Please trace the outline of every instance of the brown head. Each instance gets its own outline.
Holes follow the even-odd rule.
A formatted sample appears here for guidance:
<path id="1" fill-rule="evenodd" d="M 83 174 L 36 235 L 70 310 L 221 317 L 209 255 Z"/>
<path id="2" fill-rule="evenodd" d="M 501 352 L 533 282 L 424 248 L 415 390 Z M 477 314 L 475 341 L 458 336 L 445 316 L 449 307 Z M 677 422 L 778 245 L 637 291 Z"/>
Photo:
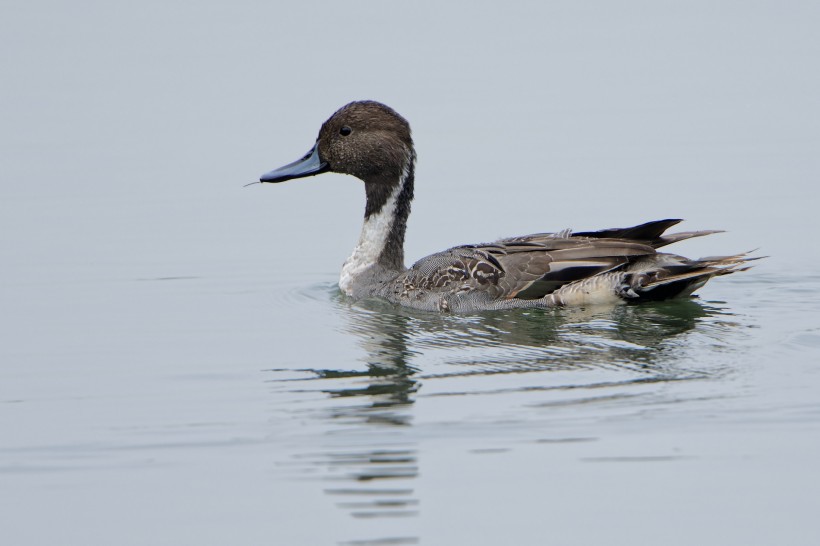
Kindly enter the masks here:
<path id="1" fill-rule="evenodd" d="M 407 165 L 412 160 L 413 146 L 409 124 L 404 118 L 386 105 L 373 101 L 356 101 L 348 104 L 337 111 L 322 125 L 315 145 L 303 158 L 260 177 L 260 182 L 277 182 L 319 174 L 327 171 L 353 175 L 369 184 L 382 184 L 393 185 L 398 181 Z"/>
<path id="2" fill-rule="evenodd" d="M 259 182 L 278 182 L 315 175 L 327 171 L 352 175 L 364 181 L 366 196 L 365 219 L 381 214 L 389 216 L 389 229 L 377 262 L 390 270 L 403 270 L 403 249 L 404 235 L 413 197 L 415 153 L 408 122 L 391 108 L 375 101 L 357 101 L 342 107 L 322 125 L 315 145 L 303 158 L 262 176 Z"/>

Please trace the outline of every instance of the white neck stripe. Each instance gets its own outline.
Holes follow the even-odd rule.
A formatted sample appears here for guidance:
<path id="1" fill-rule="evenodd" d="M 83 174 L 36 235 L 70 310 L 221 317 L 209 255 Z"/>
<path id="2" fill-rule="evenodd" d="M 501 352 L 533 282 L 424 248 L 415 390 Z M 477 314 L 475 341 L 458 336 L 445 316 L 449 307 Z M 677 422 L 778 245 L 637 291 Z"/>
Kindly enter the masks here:
<path id="1" fill-rule="evenodd" d="M 412 159 L 408 152 L 399 182 L 391 192 L 388 198 L 379 211 L 372 214 L 365 219 L 358 242 L 351 255 L 345 262 L 342 269 L 339 284 L 341 290 L 347 294 L 352 296 L 354 280 L 371 266 L 375 265 L 384 250 L 395 221 L 397 202 L 398 197 L 405 185 L 410 173 Z"/>

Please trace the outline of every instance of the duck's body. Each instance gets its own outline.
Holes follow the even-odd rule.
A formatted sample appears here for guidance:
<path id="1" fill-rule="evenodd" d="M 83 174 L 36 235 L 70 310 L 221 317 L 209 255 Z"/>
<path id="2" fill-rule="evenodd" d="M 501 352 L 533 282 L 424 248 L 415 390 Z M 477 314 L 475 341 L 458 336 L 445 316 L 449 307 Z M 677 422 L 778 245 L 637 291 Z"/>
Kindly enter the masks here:
<path id="1" fill-rule="evenodd" d="M 423 258 L 408 269 L 404 266 L 403 242 L 413 194 L 415 155 L 408 123 L 392 109 L 378 102 L 364 101 L 347 104 L 323 124 L 315 146 L 304 158 L 260 177 L 260 182 L 279 182 L 329 171 L 350 174 L 364 180 L 367 198 L 365 217 L 359 242 L 343 267 L 339 284 L 342 291 L 355 299 L 380 297 L 396 304 L 425 310 L 461 312 L 528 307 L 547 307 L 658 300 L 689 295 L 713 277 L 741 270 L 748 258 L 738 255 L 691 260 L 677 255 L 656 252 L 657 248 L 686 239 L 716 232 L 702 231 L 663 235 L 664 231 L 681 220 L 660 220 L 629 228 L 580 233 L 545 233 L 505 239 L 488 244 L 458 246 Z"/>

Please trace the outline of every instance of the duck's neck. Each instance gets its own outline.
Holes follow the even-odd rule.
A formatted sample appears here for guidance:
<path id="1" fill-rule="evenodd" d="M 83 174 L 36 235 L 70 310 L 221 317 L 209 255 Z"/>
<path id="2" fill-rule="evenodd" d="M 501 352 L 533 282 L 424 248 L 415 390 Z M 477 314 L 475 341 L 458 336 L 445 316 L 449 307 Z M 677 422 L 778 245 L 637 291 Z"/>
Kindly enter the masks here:
<path id="1" fill-rule="evenodd" d="M 349 295 L 355 295 L 358 283 L 375 283 L 381 275 L 388 277 L 390 273 L 397 273 L 405 270 L 403 247 L 407 221 L 413 197 L 415 154 L 410 150 L 406 155 L 404 164 L 398 175 L 386 180 L 383 175 L 365 181 L 365 187 L 367 200 L 364 221 L 359 240 L 353 252 L 343 266 L 339 284 L 340 288 Z"/>

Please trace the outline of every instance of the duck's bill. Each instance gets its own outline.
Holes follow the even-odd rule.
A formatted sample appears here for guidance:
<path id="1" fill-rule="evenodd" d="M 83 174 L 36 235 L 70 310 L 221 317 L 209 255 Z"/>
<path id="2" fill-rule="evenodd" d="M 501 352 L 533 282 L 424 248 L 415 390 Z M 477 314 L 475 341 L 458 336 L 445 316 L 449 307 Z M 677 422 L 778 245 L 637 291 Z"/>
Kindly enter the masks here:
<path id="1" fill-rule="evenodd" d="M 260 177 L 260 182 L 267 183 L 273 183 L 320 174 L 328 170 L 328 164 L 319 158 L 318 142 L 303 158 L 267 173 Z"/>

